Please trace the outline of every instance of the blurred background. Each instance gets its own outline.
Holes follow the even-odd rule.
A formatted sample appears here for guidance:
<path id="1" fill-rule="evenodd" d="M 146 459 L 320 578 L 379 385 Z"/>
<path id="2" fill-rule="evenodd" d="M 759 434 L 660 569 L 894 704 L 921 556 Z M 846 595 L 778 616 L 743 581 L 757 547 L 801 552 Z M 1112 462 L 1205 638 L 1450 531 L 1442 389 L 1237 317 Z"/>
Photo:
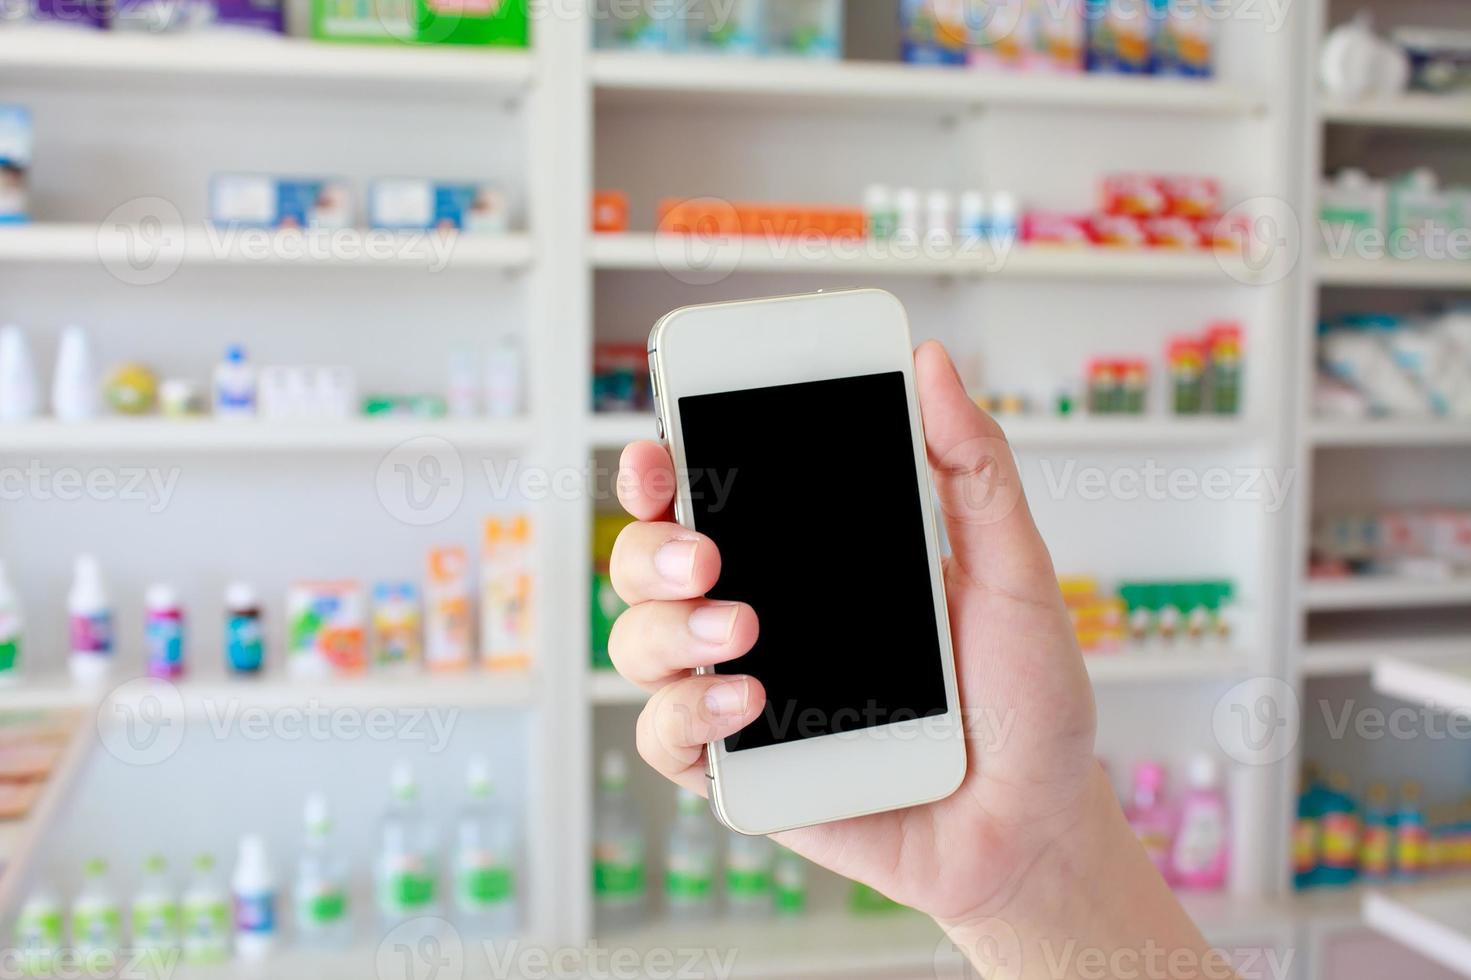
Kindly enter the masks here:
<path id="1" fill-rule="evenodd" d="M 1198 922 L 1249 979 L 1471 976 L 1471 395 L 1471 16 L 1457 0 L 284 0 L 19 0 L 0 8 L 0 920 L 6 972 L 105 976 L 137 965 L 179 976 L 548 976 L 673 977 L 963 976 L 962 957 L 924 917 L 764 844 L 733 837 L 641 766 L 631 738 L 644 696 L 609 670 L 609 549 L 623 523 L 611 490 L 622 445 L 655 434 L 644 341 L 654 320 L 677 305 L 854 286 L 888 288 L 907 306 L 915 339 L 940 338 L 1012 440 L 1097 690 L 1100 755 L 1144 845 Z M 817 431 L 813 458 L 863 493 L 864 461 L 823 459 Z M 853 616 L 876 598 L 853 568 Z"/>

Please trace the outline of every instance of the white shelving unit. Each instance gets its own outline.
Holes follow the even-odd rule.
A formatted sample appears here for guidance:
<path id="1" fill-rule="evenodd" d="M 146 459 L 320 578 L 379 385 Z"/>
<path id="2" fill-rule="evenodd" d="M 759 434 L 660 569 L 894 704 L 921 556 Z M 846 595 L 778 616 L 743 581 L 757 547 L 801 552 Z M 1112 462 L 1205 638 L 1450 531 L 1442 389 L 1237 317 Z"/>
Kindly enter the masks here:
<path id="1" fill-rule="evenodd" d="M 0 453 L 55 451 L 102 453 L 145 452 L 171 452 L 195 454 L 266 452 L 271 453 L 386 452 L 417 437 L 435 437 L 467 450 L 509 450 L 527 447 L 533 439 L 533 427 L 522 420 L 483 420 L 473 421 L 442 419 L 408 420 L 391 419 L 293 423 L 258 421 L 227 423 L 187 419 L 112 419 L 79 423 L 48 421 L 0 424 Z"/>

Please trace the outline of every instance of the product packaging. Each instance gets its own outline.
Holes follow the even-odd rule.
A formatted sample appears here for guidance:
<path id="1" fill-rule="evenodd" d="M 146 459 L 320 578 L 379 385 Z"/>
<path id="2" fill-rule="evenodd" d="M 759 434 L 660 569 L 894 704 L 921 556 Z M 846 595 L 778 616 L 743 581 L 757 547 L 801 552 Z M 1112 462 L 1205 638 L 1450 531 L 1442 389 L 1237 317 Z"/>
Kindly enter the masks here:
<path id="1" fill-rule="evenodd" d="M 1221 0 L 1201 0 L 1191 3 L 1174 0 L 1156 0 L 1157 32 L 1154 45 L 1153 70 L 1156 74 L 1192 78 L 1209 78 L 1213 73 L 1216 20 L 1228 12 Z"/>
<path id="2" fill-rule="evenodd" d="M 628 607 L 617 594 L 612 585 L 610 567 L 612 550 L 617 537 L 633 518 L 623 514 L 597 514 L 594 518 L 593 545 L 593 574 L 591 604 L 592 641 L 591 660 L 595 669 L 613 669 L 608 651 L 608 644 L 614 621 Z"/>
<path id="3" fill-rule="evenodd" d="M 843 54 L 844 8 L 843 0 L 767 0 L 764 16 L 765 35 L 762 47 L 766 54 L 825 59 L 839 59 Z"/>
<path id="4" fill-rule="evenodd" d="M 593 7 L 595 46 L 601 49 L 616 49 L 669 52 L 683 50 L 686 42 L 685 23 L 679 16 L 680 5 L 658 0 L 597 0 Z"/>
<path id="5" fill-rule="evenodd" d="M 415 584 L 408 582 L 383 582 L 375 585 L 372 592 L 371 645 L 372 664 L 375 669 L 388 669 L 417 666 L 422 659 L 423 645 L 423 627 L 419 589 Z"/>
<path id="6" fill-rule="evenodd" d="M 249 28 L 274 33 L 285 32 L 283 0 L 112 0 L 109 25 L 116 30 L 148 32 L 153 34 L 186 31 L 221 25 L 236 28 Z"/>
<path id="7" fill-rule="evenodd" d="M 354 219 L 353 195 L 346 182 L 330 179 L 288 179 L 246 174 L 219 174 L 211 182 L 211 222 L 221 228 L 303 229 L 338 229 L 350 227 Z"/>
<path id="8" fill-rule="evenodd" d="M 511 518 L 488 517 L 484 525 L 481 566 L 482 661 L 486 669 L 525 670 L 531 666 L 534 646 L 533 613 L 533 551 L 530 519 L 524 515 Z"/>
<path id="9" fill-rule="evenodd" d="M 376 179 L 370 186 L 368 197 L 368 220 L 372 228 L 398 231 L 453 230 L 474 233 L 505 233 L 509 227 L 507 202 L 504 193 L 493 184 L 449 183 L 413 178 Z"/>
<path id="10" fill-rule="evenodd" d="M 1087 26 L 1087 70 L 1094 72 L 1125 74 L 1148 74 L 1154 70 L 1154 48 L 1156 34 L 1161 18 L 1155 6 L 1155 0 L 1084 0 Z"/>
<path id="11" fill-rule="evenodd" d="M 29 220 L 28 187 L 28 174 L 33 154 L 33 132 L 30 111 L 20 106 L 0 105 L 0 225 L 25 223 Z"/>
<path id="12" fill-rule="evenodd" d="M 702 53 L 748 55 L 760 52 L 762 41 L 763 13 L 768 4 L 760 0 L 694 0 L 686 6 L 686 42 L 689 48 Z M 772 0 L 771 7 L 785 6 L 783 0 Z"/>
<path id="13" fill-rule="evenodd" d="M 30 0 L 29 11 L 32 20 L 52 25 L 62 25 L 88 29 L 105 29 L 108 25 L 110 0 Z"/>
<path id="14" fill-rule="evenodd" d="M 467 3 L 462 0 L 415 0 L 413 11 L 415 36 L 417 43 L 493 46 L 525 48 L 529 42 L 529 32 L 527 0 L 481 0 L 475 3 Z"/>
<path id="15" fill-rule="evenodd" d="M 1396 258 L 1417 259 L 1445 259 L 1450 257 L 1451 235 L 1467 227 L 1466 194 L 1440 186 L 1434 173 L 1422 167 L 1390 181 L 1387 204 L 1389 239 L 1389 253 Z"/>
<path id="16" fill-rule="evenodd" d="M 429 551 L 425 592 L 425 617 L 426 631 L 424 657 L 427 669 L 438 671 L 455 671 L 467 669 L 473 657 L 472 595 L 469 574 L 469 562 L 464 548 L 442 547 Z"/>
<path id="17" fill-rule="evenodd" d="M 966 63 L 971 31 L 967 23 L 966 0 L 901 0 L 900 9 L 902 55 L 904 61 L 917 64 L 962 65 Z"/>
<path id="18" fill-rule="evenodd" d="M 291 673 L 301 676 L 317 678 L 362 672 L 366 662 L 364 636 L 364 602 L 362 588 L 356 581 L 299 582 L 289 588 L 287 597 L 288 643 L 287 657 Z"/>

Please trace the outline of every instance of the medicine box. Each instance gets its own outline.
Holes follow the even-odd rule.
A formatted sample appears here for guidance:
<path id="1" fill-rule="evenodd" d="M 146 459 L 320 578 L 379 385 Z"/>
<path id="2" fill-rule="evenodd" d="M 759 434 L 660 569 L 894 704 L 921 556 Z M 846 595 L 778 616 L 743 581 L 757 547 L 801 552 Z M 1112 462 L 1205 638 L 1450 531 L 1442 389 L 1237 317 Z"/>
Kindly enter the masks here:
<path id="1" fill-rule="evenodd" d="M 510 228 L 505 194 L 493 184 L 446 183 L 414 178 L 387 178 L 374 181 L 369 187 L 368 206 L 369 223 L 372 228 L 399 231 L 456 230 L 474 233 L 504 233 Z"/>
<path id="2" fill-rule="evenodd" d="M 221 228 L 308 229 L 337 229 L 350 227 L 353 222 L 352 192 L 345 182 L 332 179 L 284 179 L 261 175 L 221 174 L 212 180 L 210 216 L 213 223 Z"/>
<path id="3" fill-rule="evenodd" d="M 30 113 L 25 107 L 0 105 L 0 224 L 19 224 L 29 220 L 27 181 L 33 150 L 33 133 Z"/>
<path id="4" fill-rule="evenodd" d="M 351 581 L 303 582 L 292 585 L 288 590 L 287 603 L 288 634 L 287 647 L 290 672 L 298 676 L 320 677 L 361 672 L 366 665 L 364 599 L 361 585 Z"/>

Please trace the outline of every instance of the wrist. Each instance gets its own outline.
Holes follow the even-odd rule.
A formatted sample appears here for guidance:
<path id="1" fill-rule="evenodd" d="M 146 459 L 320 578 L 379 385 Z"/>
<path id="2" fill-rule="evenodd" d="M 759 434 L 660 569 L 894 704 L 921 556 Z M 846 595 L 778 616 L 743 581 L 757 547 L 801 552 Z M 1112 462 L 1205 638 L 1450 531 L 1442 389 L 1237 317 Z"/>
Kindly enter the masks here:
<path id="1" fill-rule="evenodd" d="M 1169 964 L 1168 976 L 1225 978 L 1233 975 L 1223 961 L 1209 953 L 1206 943 L 1134 836 L 1102 768 L 1097 766 L 1073 819 L 1051 833 L 1009 890 L 993 904 L 939 923 L 955 946 L 988 978 L 1046 977 L 1055 980 L 1082 975 L 1145 975 L 1151 961 Z"/>

